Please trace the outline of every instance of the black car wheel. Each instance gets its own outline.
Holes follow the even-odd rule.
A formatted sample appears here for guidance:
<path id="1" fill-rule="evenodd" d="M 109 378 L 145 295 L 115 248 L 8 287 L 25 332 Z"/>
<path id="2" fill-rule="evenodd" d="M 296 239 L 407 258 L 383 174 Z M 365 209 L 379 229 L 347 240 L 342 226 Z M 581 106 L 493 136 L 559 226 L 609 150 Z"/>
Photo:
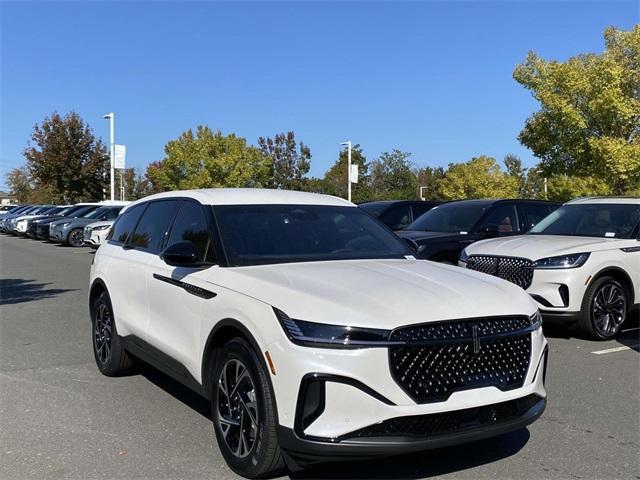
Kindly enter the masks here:
<path id="1" fill-rule="evenodd" d="M 238 474 L 248 478 L 259 478 L 276 474 L 285 467 L 276 437 L 276 426 L 277 420 L 274 394 L 266 371 L 251 346 L 244 339 L 236 338 L 225 345 L 219 355 L 213 374 L 212 408 L 214 428 L 218 445 L 229 467 Z"/>
<path id="2" fill-rule="evenodd" d="M 84 245 L 84 233 L 82 228 L 77 228 L 70 231 L 67 237 L 67 244 L 73 247 L 80 247 Z"/>
<path id="3" fill-rule="evenodd" d="M 583 300 L 579 324 L 582 331 L 594 339 L 605 340 L 613 338 L 619 331 L 626 317 L 627 311 L 627 293 L 625 287 L 612 277 L 605 276 L 597 279 L 589 286 Z"/>
<path id="4" fill-rule="evenodd" d="M 107 292 L 103 291 L 93 302 L 91 306 L 93 347 L 94 355 L 96 363 L 100 372 L 107 376 L 118 376 L 127 373 L 131 368 L 133 364 L 131 359 L 123 347 L 121 337 L 117 334 L 116 326 L 110 299 Z"/>

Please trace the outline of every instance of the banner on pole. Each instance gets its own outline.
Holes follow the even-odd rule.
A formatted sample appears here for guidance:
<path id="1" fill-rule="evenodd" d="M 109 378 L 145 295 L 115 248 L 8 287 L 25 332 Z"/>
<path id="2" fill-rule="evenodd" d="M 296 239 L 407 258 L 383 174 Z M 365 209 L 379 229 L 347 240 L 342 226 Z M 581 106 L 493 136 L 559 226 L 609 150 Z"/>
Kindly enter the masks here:
<path id="1" fill-rule="evenodd" d="M 114 169 L 125 169 L 125 165 L 126 147 L 125 145 L 117 145 L 117 143 L 114 147 Z"/>
<path id="2" fill-rule="evenodd" d="M 358 183 L 358 179 L 359 173 L 357 164 L 351 164 L 350 178 L 350 182 L 353 183 Z"/>

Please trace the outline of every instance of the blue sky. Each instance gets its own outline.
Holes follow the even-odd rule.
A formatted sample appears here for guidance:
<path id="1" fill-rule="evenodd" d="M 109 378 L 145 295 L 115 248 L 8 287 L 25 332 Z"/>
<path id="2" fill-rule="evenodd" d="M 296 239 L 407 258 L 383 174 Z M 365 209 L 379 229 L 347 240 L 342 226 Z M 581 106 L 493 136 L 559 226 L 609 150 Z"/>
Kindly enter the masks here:
<path id="1" fill-rule="evenodd" d="M 627 29 L 639 21 L 639 2 L 559 2 L 282 2 L 1 2 L 1 30 L 0 185 L 7 171 L 23 164 L 22 153 L 33 125 L 55 110 L 62 113 L 75 109 L 93 128 L 96 134 L 108 140 L 108 122 L 101 115 L 116 112 L 116 142 L 127 144 L 127 164 L 143 170 L 149 162 L 162 159 L 164 144 L 190 127 L 207 124 L 226 133 L 234 132 L 255 144 L 258 137 L 291 130 L 312 148 L 312 175 L 321 175 L 335 161 L 341 141 L 350 139 L 363 146 L 368 159 L 393 148 L 411 152 L 416 165 L 446 165 L 486 153 L 500 159 L 507 153 L 517 153 L 529 167 L 536 159 L 515 139 L 525 120 L 537 107 L 529 94 L 511 78 L 513 69 L 531 49 L 546 58 L 562 60 L 579 53 L 603 51 L 602 30 L 609 25 Z"/>

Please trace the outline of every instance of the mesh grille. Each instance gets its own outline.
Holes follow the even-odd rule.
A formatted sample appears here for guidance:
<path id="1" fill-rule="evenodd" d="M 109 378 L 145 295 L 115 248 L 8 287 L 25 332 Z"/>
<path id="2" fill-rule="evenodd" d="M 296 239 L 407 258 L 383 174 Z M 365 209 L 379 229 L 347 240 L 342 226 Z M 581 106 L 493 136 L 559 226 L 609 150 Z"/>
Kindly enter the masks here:
<path id="1" fill-rule="evenodd" d="M 425 415 L 411 416 L 394 418 L 365 428 L 352 433 L 343 438 L 392 437 L 407 437 L 422 438 L 430 436 L 467 431 L 486 426 L 498 424 L 512 420 L 522 416 L 537 403 L 541 401 L 541 398 L 533 394 L 528 396 L 505 402 L 479 407 L 461 410 Z"/>
<path id="2" fill-rule="evenodd" d="M 526 290 L 531 284 L 533 277 L 533 262 L 527 259 L 514 257 L 507 257 L 472 255 L 467 259 L 467 268 L 473 270 L 499 277 L 515 284 Z"/>
<path id="3" fill-rule="evenodd" d="M 447 400 L 452 393 L 456 391 L 492 386 L 505 390 L 519 388 L 523 385 L 529 366 L 531 351 L 531 334 L 527 329 L 532 323 L 527 317 L 483 319 L 414 326 L 395 330 L 391 335 L 391 341 L 404 341 L 408 344 L 389 348 L 390 371 L 395 381 L 416 403 L 428 403 Z M 419 343 L 431 341 L 435 343 Z"/>

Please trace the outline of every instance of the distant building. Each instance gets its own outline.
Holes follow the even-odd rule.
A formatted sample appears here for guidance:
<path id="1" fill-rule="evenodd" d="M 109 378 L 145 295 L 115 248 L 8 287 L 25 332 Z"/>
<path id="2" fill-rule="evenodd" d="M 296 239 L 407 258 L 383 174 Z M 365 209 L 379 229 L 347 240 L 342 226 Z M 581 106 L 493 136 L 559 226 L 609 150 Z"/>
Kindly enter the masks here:
<path id="1" fill-rule="evenodd" d="M 16 200 L 14 196 L 12 194 L 2 191 L 0 191 L 0 205 L 10 205 L 15 204 Z"/>

